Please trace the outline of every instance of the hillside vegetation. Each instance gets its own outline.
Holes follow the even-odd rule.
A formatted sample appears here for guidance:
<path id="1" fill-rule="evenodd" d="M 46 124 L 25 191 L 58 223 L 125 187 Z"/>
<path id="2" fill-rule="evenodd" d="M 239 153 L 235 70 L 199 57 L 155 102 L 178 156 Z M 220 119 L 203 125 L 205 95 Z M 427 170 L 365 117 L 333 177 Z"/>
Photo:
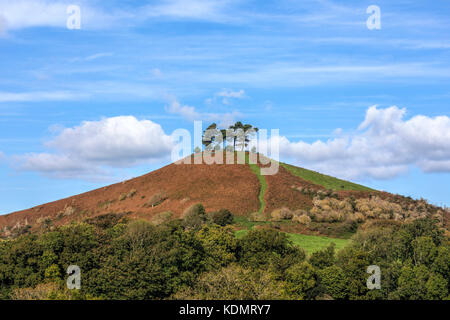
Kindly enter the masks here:
<path id="1" fill-rule="evenodd" d="M 285 233 L 290 241 L 295 245 L 305 250 L 308 255 L 321 250 L 325 248 L 334 243 L 337 251 L 345 247 L 349 243 L 349 239 L 343 239 L 326 237 L 322 236 L 307 235 L 292 233 Z M 240 239 L 247 235 L 251 231 L 248 229 L 243 229 L 235 232 L 235 236 Z"/>
<path id="2" fill-rule="evenodd" d="M 364 186 L 340 179 L 326 175 L 313 171 L 283 163 L 279 164 L 291 173 L 305 180 L 313 183 L 317 185 L 325 187 L 327 189 L 335 190 L 335 191 L 339 190 L 362 191 L 372 192 L 376 190 Z"/>
<path id="3" fill-rule="evenodd" d="M 190 209 L 185 218 L 162 222 L 132 221 L 114 214 L 100 216 L 80 223 L 74 223 L 38 234 L 26 234 L 11 240 L 0 241 L 0 299 L 244 299 L 248 300 L 277 299 L 449 299 L 450 246 L 441 229 L 433 219 L 421 218 L 405 224 L 391 223 L 365 224 L 342 249 L 332 244 L 307 255 L 305 249 L 314 238 L 295 236 L 264 227 L 248 231 L 237 238 L 234 233 L 229 212 L 206 212 L 202 205 L 197 205 Z M 80 266 L 82 280 L 80 289 L 68 290 L 66 286 L 66 271 L 69 265 Z M 381 290 L 367 289 L 367 267 L 376 264 L 382 271 Z"/>

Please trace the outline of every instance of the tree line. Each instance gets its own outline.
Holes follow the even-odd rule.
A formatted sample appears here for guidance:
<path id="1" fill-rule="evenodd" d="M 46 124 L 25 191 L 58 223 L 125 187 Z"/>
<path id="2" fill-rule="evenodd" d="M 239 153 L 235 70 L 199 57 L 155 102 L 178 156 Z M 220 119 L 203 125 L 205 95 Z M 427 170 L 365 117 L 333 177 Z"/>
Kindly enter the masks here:
<path id="1" fill-rule="evenodd" d="M 197 205 L 182 218 L 155 225 L 146 221 L 130 221 L 116 214 L 108 214 L 38 234 L 26 234 L 14 239 L 0 241 L 0 299 L 7 299 L 376 299 L 449 299 L 450 253 L 449 243 L 443 232 L 432 219 L 419 219 L 406 224 L 384 222 L 360 229 L 354 236 L 350 245 L 336 252 L 333 245 L 309 255 L 301 248 L 294 245 L 285 234 L 272 229 L 254 229 L 241 238 L 236 238 L 232 215 L 228 210 L 206 213 L 202 205 Z M 65 283 L 67 266 L 76 264 L 81 270 L 81 290 L 67 290 Z M 366 283 L 368 276 L 366 270 L 368 265 L 378 265 L 381 269 L 381 290 L 368 290 Z"/>

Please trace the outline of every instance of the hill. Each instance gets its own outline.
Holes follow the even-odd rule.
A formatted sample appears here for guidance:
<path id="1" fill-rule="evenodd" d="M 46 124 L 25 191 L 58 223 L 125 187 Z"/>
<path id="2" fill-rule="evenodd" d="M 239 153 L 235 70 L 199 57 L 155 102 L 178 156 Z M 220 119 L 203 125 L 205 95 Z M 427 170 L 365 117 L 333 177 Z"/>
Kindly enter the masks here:
<path id="1" fill-rule="evenodd" d="M 230 210 L 236 216 L 251 217 L 251 213 L 260 213 L 259 219 L 271 219 L 271 212 L 284 208 L 300 215 L 330 207 L 328 211 L 318 212 L 316 216 L 334 214 L 333 205 L 340 201 L 371 198 L 386 199 L 405 205 L 410 205 L 407 198 L 396 196 L 301 168 L 281 163 L 278 173 L 274 175 L 262 176 L 259 171 L 259 165 L 239 164 L 198 164 L 194 165 L 174 163 L 142 176 L 61 200 L 37 206 L 33 208 L 0 216 L 0 230 L 5 237 L 13 233 L 66 224 L 72 221 L 79 221 L 110 213 L 125 215 L 130 218 L 152 220 L 157 215 L 168 213 L 173 218 L 180 218 L 185 210 L 196 203 L 202 203 L 208 212 L 225 208 Z M 331 201 L 332 203 L 321 203 L 317 201 Z M 336 204 L 341 207 L 348 204 Z M 368 202 L 369 210 L 372 203 Z"/>

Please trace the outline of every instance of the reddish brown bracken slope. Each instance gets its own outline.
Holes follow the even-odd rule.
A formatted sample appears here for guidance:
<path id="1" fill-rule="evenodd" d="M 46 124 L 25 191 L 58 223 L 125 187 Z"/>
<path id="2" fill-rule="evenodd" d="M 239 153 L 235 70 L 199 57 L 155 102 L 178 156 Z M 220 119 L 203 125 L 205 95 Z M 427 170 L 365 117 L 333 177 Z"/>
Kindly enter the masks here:
<path id="1" fill-rule="evenodd" d="M 224 208 L 228 209 L 236 215 L 247 215 L 258 210 L 260 205 L 258 197 L 260 190 L 260 182 L 248 165 L 236 164 L 231 165 L 181 164 L 171 164 L 160 169 L 136 178 L 68 198 L 45 204 L 29 209 L 5 215 L 0 216 L 0 230 L 7 226 L 16 228 L 28 225 L 36 228 L 50 219 L 53 225 L 61 225 L 74 221 L 78 221 L 108 213 L 127 213 L 130 218 L 137 218 L 150 219 L 158 213 L 171 211 L 174 218 L 180 217 L 186 208 L 197 203 L 202 203 L 208 212 Z M 268 187 L 265 195 L 266 213 L 278 208 L 285 207 L 298 209 L 312 206 L 311 198 L 295 190 L 297 186 L 322 188 L 293 175 L 281 167 L 276 175 L 266 177 Z M 151 197 L 158 193 L 164 193 L 167 199 L 155 207 L 145 205 Z"/>

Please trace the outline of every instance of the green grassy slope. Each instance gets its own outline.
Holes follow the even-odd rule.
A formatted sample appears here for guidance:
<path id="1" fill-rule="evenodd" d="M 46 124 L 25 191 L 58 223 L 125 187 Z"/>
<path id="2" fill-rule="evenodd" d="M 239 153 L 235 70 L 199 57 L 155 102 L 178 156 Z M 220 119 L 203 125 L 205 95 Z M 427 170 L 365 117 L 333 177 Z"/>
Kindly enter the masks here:
<path id="1" fill-rule="evenodd" d="M 292 174 L 301 178 L 305 180 L 324 187 L 328 189 L 337 190 L 367 191 L 370 192 L 376 191 L 376 190 L 354 183 L 343 180 L 326 175 L 313 171 L 283 163 L 279 163 L 282 166 Z"/>
<path id="2" fill-rule="evenodd" d="M 265 202 L 264 198 L 265 192 L 267 188 L 267 183 L 265 177 L 266 176 L 261 175 L 260 171 L 261 171 L 259 167 L 255 164 L 249 164 L 250 168 L 255 174 L 257 176 L 260 183 L 260 191 L 258 197 L 260 203 L 260 207 L 258 211 L 260 213 L 264 212 L 265 206 Z"/>
<path id="3" fill-rule="evenodd" d="M 289 233 L 287 233 L 290 240 L 296 245 L 304 249 L 309 254 L 316 251 L 320 250 L 328 246 L 332 243 L 335 243 L 336 247 L 336 250 L 342 249 L 344 247 L 348 244 L 350 240 L 346 239 L 328 238 L 330 237 L 308 235 Z"/>
<path id="4" fill-rule="evenodd" d="M 286 233 L 289 239 L 296 245 L 304 249 L 309 254 L 322 249 L 328 246 L 332 243 L 335 243 L 336 247 L 336 250 L 342 249 L 344 247 L 348 244 L 350 240 L 346 239 L 342 239 L 332 238 L 321 236 L 307 235 L 291 233 Z M 249 231 L 248 229 L 243 229 L 235 232 L 235 236 L 238 238 L 244 237 Z"/>

